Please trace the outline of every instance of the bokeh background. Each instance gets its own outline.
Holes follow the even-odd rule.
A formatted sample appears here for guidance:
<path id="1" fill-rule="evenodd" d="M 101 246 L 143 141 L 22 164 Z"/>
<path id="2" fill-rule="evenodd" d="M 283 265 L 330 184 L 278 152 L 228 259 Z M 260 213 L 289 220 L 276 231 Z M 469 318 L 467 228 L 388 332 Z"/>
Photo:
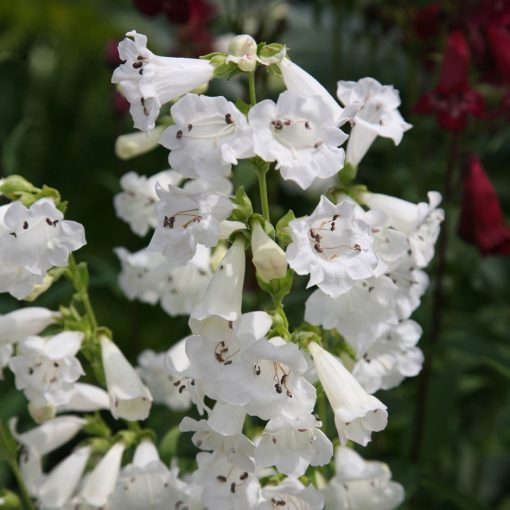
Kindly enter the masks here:
<path id="1" fill-rule="evenodd" d="M 116 63 L 116 44 L 131 28 L 148 35 L 150 48 L 159 54 L 197 56 L 223 46 L 226 34 L 248 32 L 261 41 L 286 43 L 292 59 L 320 80 L 334 94 L 336 81 L 371 76 L 400 90 L 403 117 L 414 125 L 397 149 L 389 140 L 378 139 L 361 165 L 358 179 L 372 190 L 416 201 L 425 200 L 428 189 L 444 191 L 449 167 L 451 188 L 445 207 L 448 215 L 445 269 L 441 277 L 442 299 L 437 303 L 437 261 L 428 269 L 432 285 L 415 317 L 425 330 L 420 344 L 429 362 L 423 376 L 405 381 L 400 387 L 377 395 L 389 406 L 390 420 L 386 432 L 377 434 L 362 455 L 389 463 L 395 479 L 405 485 L 407 496 L 403 509 L 510 509 L 510 321 L 509 250 L 510 236 L 504 223 L 497 227 L 503 243 L 480 254 L 480 234 L 494 227 L 495 216 L 481 226 L 476 223 L 494 204 L 494 195 L 470 202 L 463 193 L 469 153 L 478 155 L 497 192 L 503 212 L 510 217 L 510 129 L 509 124 L 510 46 L 508 2 L 496 0 L 426 2 L 414 0 L 327 0 L 284 2 L 254 0 L 195 2 L 168 2 L 163 13 L 157 1 L 103 0 L 21 0 L 0 2 L 0 178 L 18 172 L 38 186 L 45 184 L 57 188 L 69 203 L 67 216 L 85 225 L 88 243 L 77 257 L 90 263 L 91 295 L 100 323 L 112 328 L 116 340 L 134 363 L 141 349 L 165 350 L 187 333 L 185 318 L 169 318 L 160 308 L 128 301 L 116 285 L 120 265 L 112 249 L 122 245 L 133 251 L 144 247 L 149 239 L 138 239 L 114 213 L 112 198 L 119 189 L 119 178 L 130 169 L 149 176 L 168 167 L 164 148 L 125 162 L 116 158 L 113 149 L 116 136 L 133 131 L 126 106 L 109 81 Z M 466 126 L 454 131 L 441 127 L 433 115 L 417 115 L 415 106 L 421 96 L 438 86 L 447 38 L 454 31 L 461 31 L 470 48 L 469 86 L 484 96 L 485 111 L 466 120 Z M 273 220 L 290 206 L 298 215 L 312 210 L 318 197 L 283 188 L 277 174 L 271 176 L 270 189 Z M 187 441 L 163 434 L 180 421 L 180 415 L 158 407 L 147 424 L 157 429 L 165 456 L 193 457 Z M 25 397 L 14 389 L 12 377 L 8 373 L 0 384 L 0 418 L 18 415 L 27 423 Z M 285 305 L 293 322 L 301 322 L 305 281 L 298 280 Z M 481 230 L 466 244 L 457 234 L 461 204 Z M 53 308 L 70 297 L 70 288 L 61 281 L 37 303 Z M 466 88 L 444 93 L 439 113 L 461 107 Z M 247 96 L 243 79 L 214 86 L 210 93 Z M 241 166 L 234 176 L 255 198 L 254 175 Z M 246 283 L 246 309 L 263 305 L 253 292 L 253 275 Z M 275 97 L 279 84 L 260 75 L 259 90 Z M 0 314 L 21 306 L 14 299 L 1 295 Z M 6 466 L 0 464 L 0 487 L 13 486 Z M 440 319 L 439 335 L 433 330 Z"/>

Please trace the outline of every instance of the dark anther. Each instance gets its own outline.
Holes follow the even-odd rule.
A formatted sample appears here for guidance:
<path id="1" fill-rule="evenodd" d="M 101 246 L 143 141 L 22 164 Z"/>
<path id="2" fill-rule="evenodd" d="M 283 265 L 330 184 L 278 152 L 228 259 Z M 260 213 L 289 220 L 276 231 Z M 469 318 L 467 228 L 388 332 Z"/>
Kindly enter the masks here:
<path id="1" fill-rule="evenodd" d="M 311 127 L 309 121 L 306 121 L 305 124 L 304 123 L 306 129 L 311 129 Z"/>
<path id="2" fill-rule="evenodd" d="M 272 125 L 273 125 L 275 129 L 280 130 L 283 128 L 283 125 L 281 121 L 279 120 L 274 120 L 273 122 L 272 120 Z"/>
<path id="3" fill-rule="evenodd" d="M 362 251 L 361 246 L 358 244 L 354 244 L 353 248 L 354 248 L 355 251 L 360 252 Z"/>
<path id="4" fill-rule="evenodd" d="M 17 238 L 17 234 L 15 232 L 11 232 L 10 235 L 16 238 Z"/>
<path id="5" fill-rule="evenodd" d="M 222 475 L 218 475 L 217 478 L 218 481 L 225 483 L 227 480 L 227 478 L 226 477 Z"/>
<path id="6" fill-rule="evenodd" d="M 315 143 L 314 146 L 315 149 L 319 148 L 323 143 L 322 141 L 319 141 Z"/>
<path id="7" fill-rule="evenodd" d="M 165 228 L 174 228 L 175 218 L 175 216 L 171 216 L 171 217 L 166 216 L 164 217 L 163 226 Z"/>
<path id="8" fill-rule="evenodd" d="M 248 476 L 248 472 L 245 472 L 240 475 L 240 480 L 246 480 Z"/>
<path id="9" fill-rule="evenodd" d="M 143 62 L 142 61 L 138 61 L 132 64 L 133 68 L 138 69 L 139 69 L 143 66 Z"/>
<path id="10" fill-rule="evenodd" d="M 232 116 L 230 113 L 227 113 L 225 116 L 225 121 L 227 124 L 231 124 L 233 123 Z"/>
<path id="11" fill-rule="evenodd" d="M 176 138 L 179 139 L 181 139 L 183 135 L 183 134 L 182 130 L 178 130 L 176 134 Z"/>
<path id="12" fill-rule="evenodd" d="M 192 130 L 193 127 L 191 123 L 189 123 L 187 127 L 188 131 L 188 132 Z"/>
<path id="13" fill-rule="evenodd" d="M 282 391 L 282 387 L 280 383 L 276 383 L 275 386 L 276 392 L 279 394 L 281 394 L 283 390 Z"/>
<path id="14" fill-rule="evenodd" d="M 24 221 L 23 225 L 23 229 L 26 229 L 24 230 L 28 229 L 29 225 L 27 221 Z"/>
<path id="15" fill-rule="evenodd" d="M 236 483 L 234 482 L 232 482 L 230 487 L 230 491 L 231 493 L 235 493 L 236 489 Z"/>

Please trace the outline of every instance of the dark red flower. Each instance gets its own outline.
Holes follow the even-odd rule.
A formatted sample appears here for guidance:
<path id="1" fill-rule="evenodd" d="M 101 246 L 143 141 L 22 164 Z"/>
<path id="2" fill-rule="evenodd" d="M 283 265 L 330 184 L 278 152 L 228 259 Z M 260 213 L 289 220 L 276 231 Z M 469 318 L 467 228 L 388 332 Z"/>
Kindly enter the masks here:
<path id="1" fill-rule="evenodd" d="M 413 24 L 416 35 L 423 40 L 427 40 L 438 35 L 439 30 L 439 26 L 441 10 L 441 2 L 432 2 L 432 3 L 418 10 L 414 17 Z"/>
<path id="2" fill-rule="evenodd" d="M 164 0 L 134 0 L 134 4 L 137 10 L 143 14 L 147 16 L 154 16 L 158 15 L 162 11 Z"/>
<path id="3" fill-rule="evenodd" d="M 463 177 L 463 192 L 460 219 L 458 229 L 459 236 L 465 241 L 476 246 L 483 255 L 494 254 L 510 255 L 510 227 L 505 225 L 502 210 L 496 192 L 477 155 L 470 155 Z"/>
<path id="4" fill-rule="evenodd" d="M 491 25 L 486 29 L 487 37 L 491 51 L 500 74 L 507 83 L 510 83 L 510 34 L 507 29 L 501 26 Z"/>
<path id="5" fill-rule="evenodd" d="M 482 117 L 485 111 L 485 103 L 483 97 L 469 86 L 469 73 L 470 57 L 469 48 L 464 34 L 458 30 L 449 34 L 444 54 L 439 82 L 435 89 L 424 94 L 419 100 L 415 107 L 416 113 L 435 115 L 441 128 L 453 131 L 463 130 L 467 124 L 468 115 Z"/>

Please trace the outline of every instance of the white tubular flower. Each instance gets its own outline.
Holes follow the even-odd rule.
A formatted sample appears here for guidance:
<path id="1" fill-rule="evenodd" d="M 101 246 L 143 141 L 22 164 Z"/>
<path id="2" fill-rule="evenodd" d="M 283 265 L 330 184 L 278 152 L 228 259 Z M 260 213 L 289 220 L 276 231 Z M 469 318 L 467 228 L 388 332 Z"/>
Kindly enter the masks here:
<path id="1" fill-rule="evenodd" d="M 269 237 L 260 224 L 257 222 L 252 226 L 251 247 L 253 256 L 252 261 L 260 278 L 266 282 L 276 278 L 283 278 L 287 273 L 287 261 L 285 253 L 277 243 Z"/>
<path id="2" fill-rule="evenodd" d="M 103 410 L 107 410 L 110 408 L 109 397 L 108 393 L 101 388 L 93 385 L 82 383 L 75 383 L 71 391 L 71 395 L 69 400 L 67 403 L 57 406 L 57 412 L 91 412 Z"/>
<path id="3" fill-rule="evenodd" d="M 214 194 L 193 194 L 171 185 L 166 189 L 158 185 L 155 190 L 160 200 L 157 204 L 158 222 L 153 236 L 148 247 L 149 250 L 162 253 L 172 267 L 182 266 L 193 257 L 199 243 L 207 247 L 212 247 L 216 245 L 219 239 L 220 231 L 220 222 L 226 219 L 232 211 L 233 206 L 229 199 L 223 196 Z"/>
<path id="4" fill-rule="evenodd" d="M 169 408 L 176 411 L 185 411 L 191 407 L 191 397 L 189 392 L 180 391 L 180 378 L 169 373 L 165 361 L 167 357 L 176 358 L 185 356 L 185 343 L 182 339 L 167 352 L 163 353 L 157 353 L 151 350 L 144 350 L 138 358 L 138 364 L 137 371 L 149 389 L 156 403 L 164 404 Z"/>
<path id="5" fill-rule="evenodd" d="M 46 477 L 38 489 L 37 494 L 37 499 L 41 507 L 47 510 L 59 510 L 63 508 L 65 504 L 69 502 L 80 481 L 88 461 L 90 457 L 91 451 L 89 447 L 83 447 L 76 450 L 57 465 Z"/>
<path id="6" fill-rule="evenodd" d="M 104 508 L 108 501 L 109 497 L 113 491 L 118 478 L 121 466 L 122 456 L 126 446 L 121 442 L 116 442 L 108 451 L 94 468 L 87 476 L 79 493 L 74 503 L 77 505 L 72 508 L 80 509 L 89 505 L 95 508 Z"/>
<path id="7" fill-rule="evenodd" d="M 213 76 L 214 68 L 209 61 L 200 59 L 162 57 L 155 55 L 146 47 L 147 37 L 132 30 L 126 34 L 126 38 L 120 43 L 118 48 L 120 58 L 125 61 L 114 72 L 112 76 L 112 83 L 118 83 L 123 93 L 131 104 L 130 111 L 134 121 L 134 127 L 143 131 L 153 130 L 162 105 L 210 81 Z"/>
<path id="8" fill-rule="evenodd" d="M 293 93 L 303 97 L 316 96 L 320 96 L 327 105 L 333 115 L 336 125 L 340 124 L 341 115 L 343 110 L 330 93 L 311 75 L 287 58 L 284 58 L 279 65 L 283 80 L 288 90 Z"/>
<path id="9" fill-rule="evenodd" d="M 155 228 L 158 221 L 155 205 L 159 199 L 156 193 L 156 185 L 157 183 L 166 188 L 169 184 L 177 186 L 183 179 L 181 175 L 172 170 L 165 170 L 150 177 L 140 176 L 134 172 L 130 172 L 122 176 L 120 180 L 120 184 L 123 191 L 114 196 L 114 205 L 117 216 L 128 224 L 133 232 L 140 236 L 145 236 L 150 228 Z"/>
<path id="10" fill-rule="evenodd" d="M 54 406 L 67 403 L 71 397 L 74 384 L 84 372 L 76 356 L 81 347 L 84 336 L 81 332 L 65 331 L 54 336 L 45 338 L 37 336 L 30 336 L 18 344 L 18 354 L 10 360 L 9 367 L 15 375 L 16 388 L 23 391 L 31 403 L 31 411 L 33 415 L 38 415 L 38 411 L 49 405 Z"/>
<path id="11" fill-rule="evenodd" d="M 202 502 L 204 506 L 211 510 L 245 510 L 251 508 L 255 508 L 261 499 L 259 482 L 256 476 L 231 464 L 224 455 L 216 453 L 208 453 L 202 452 L 197 455 L 198 470 L 193 475 L 193 481 L 203 487 Z"/>
<path id="12" fill-rule="evenodd" d="M 399 507 L 404 500 L 404 488 L 398 483 L 391 481 L 391 472 L 386 464 L 375 461 L 366 461 L 353 450 L 345 447 L 339 447 L 336 453 L 336 475 L 330 480 L 329 484 L 323 491 L 327 510 L 393 510 Z"/>
<path id="13" fill-rule="evenodd" d="M 262 496 L 266 501 L 259 506 L 256 510 L 272 510 L 279 508 L 293 510 L 319 510 L 323 509 L 324 503 L 324 499 L 321 493 L 311 484 L 305 487 L 299 480 L 291 478 L 287 478 L 277 485 L 266 485 L 262 490 Z"/>
<path id="14" fill-rule="evenodd" d="M 371 433 L 383 430 L 387 424 L 388 413 L 385 405 L 376 398 L 367 393 L 338 359 L 325 350 L 313 341 L 307 346 L 313 357 L 316 370 L 327 397 L 334 412 L 335 422 L 339 436 L 340 444 L 345 445 L 349 439 L 365 447 L 371 439 Z"/>
<path id="15" fill-rule="evenodd" d="M 229 249 L 223 258 L 218 268 L 214 274 L 205 292 L 201 301 L 193 310 L 191 314 L 191 320 L 201 321 L 206 319 L 211 316 L 218 316 L 222 318 L 226 321 L 236 321 L 241 315 L 242 294 L 244 281 L 245 267 L 245 252 L 244 241 L 238 238 Z"/>
<path id="16" fill-rule="evenodd" d="M 4 315 L 0 315 L 0 345 L 14 344 L 30 336 L 36 335 L 42 331 L 48 326 L 56 322 L 61 314 L 42 307 L 28 307 L 13 311 Z"/>
<path id="17" fill-rule="evenodd" d="M 250 72 L 256 68 L 257 64 L 257 43 L 250 35 L 242 34 L 234 37 L 229 41 L 227 50 L 228 54 L 225 63 L 231 62 L 236 63 L 241 71 Z"/>
<path id="18" fill-rule="evenodd" d="M 107 336 L 101 336 L 100 339 L 103 365 L 106 379 L 107 390 L 110 397 L 110 409 L 114 419 L 122 418 L 131 421 L 137 421 L 146 419 L 149 414 L 153 400 L 149 390 L 142 382 L 138 374 L 117 346 Z"/>
<path id="19" fill-rule="evenodd" d="M 368 393 L 372 394 L 381 389 L 387 390 L 396 387 L 407 377 L 414 377 L 420 372 L 424 361 L 423 353 L 416 345 L 422 334 L 422 329 L 415 321 L 406 320 L 393 327 L 375 340 L 364 355 L 358 360 L 352 370 L 352 374 Z"/>
<path id="20" fill-rule="evenodd" d="M 267 423 L 262 436 L 256 447 L 255 456 L 255 461 L 258 468 L 274 466 L 282 473 L 292 477 L 299 477 L 304 475 L 309 465 L 316 466 L 321 466 L 329 463 L 333 454 L 333 444 L 319 428 L 322 424 L 310 414 L 291 419 L 280 417 L 273 418 Z"/>
<path id="21" fill-rule="evenodd" d="M 400 105 L 400 99 L 398 91 L 392 86 L 383 86 L 376 80 L 372 78 L 363 78 L 357 82 L 347 81 L 339 81 L 337 87 L 337 95 L 340 101 L 345 107 L 342 114 L 342 120 L 350 122 L 352 127 L 347 148 L 346 161 L 356 168 L 377 136 L 393 139 L 396 146 L 400 143 L 404 132 L 410 129 L 411 125 L 404 121 L 398 109 Z"/>
<path id="22" fill-rule="evenodd" d="M 347 139 L 347 135 L 336 126 L 334 115 L 320 96 L 311 96 L 303 97 L 289 91 L 281 93 L 276 104 L 270 100 L 265 100 L 250 108 L 249 121 L 253 130 L 254 152 L 264 160 L 270 162 L 276 161 L 282 177 L 294 181 L 303 189 L 307 189 L 317 177 L 326 178 L 336 174 L 344 165 L 344 150 L 338 147 Z"/>
<path id="23" fill-rule="evenodd" d="M 244 115 L 236 108 L 234 104 L 223 97 L 211 97 L 188 94 L 172 106 L 171 114 L 175 124 L 168 127 L 162 135 L 160 143 L 165 147 L 171 150 L 169 157 L 170 166 L 186 177 L 196 178 L 200 177 L 209 181 L 215 181 L 222 180 L 230 174 L 232 164 L 237 164 L 239 158 L 245 158 L 253 156 L 251 131 Z"/>
<path id="24" fill-rule="evenodd" d="M 327 329 L 337 329 L 360 357 L 379 334 L 383 334 L 392 324 L 397 324 L 399 317 L 397 312 L 396 299 L 398 288 L 388 276 L 382 276 L 359 281 L 347 292 L 335 298 L 330 297 L 320 290 L 317 290 L 310 295 L 305 303 L 305 320 L 314 325 L 320 325 Z"/>
<path id="25" fill-rule="evenodd" d="M 117 157 L 123 160 L 127 160 L 151 151 L 159 145 L 160 137 L 164 130 L 164 126 L 158 126 L 148 133 L 144 133 L 134 132 L 118 136 L 115 142 L 115 153 Z"/>
<path id="26" fill-rule="evenodd" d="M 351 289 L 357 281 L 373 277 L 379 260 L 374 250 L 374 240 L 370 223 L 372 217 L 367 213 L 362 213 L 351 201 L 345 201 L 335 205 L 323 195 L 318 205 L 311 216 L 294 220 L 289 223 L 290 230 L 293 241 L 288 247 L 286 253 L 290 267 L 300 275 L 311 274 L 307 287 L 316 285 L 329 296 L 335 298 Z"/>
<path id="27" fill-rule="evenodd" d="M 183 184 L 182 189 L 191 193 L 213 193 L 227 196 L 233 194 L 233 184 L 231 180 L 227 178 L 223 178 L 215 181 L 210 181 L 203 178 L 189 179 Z"/>

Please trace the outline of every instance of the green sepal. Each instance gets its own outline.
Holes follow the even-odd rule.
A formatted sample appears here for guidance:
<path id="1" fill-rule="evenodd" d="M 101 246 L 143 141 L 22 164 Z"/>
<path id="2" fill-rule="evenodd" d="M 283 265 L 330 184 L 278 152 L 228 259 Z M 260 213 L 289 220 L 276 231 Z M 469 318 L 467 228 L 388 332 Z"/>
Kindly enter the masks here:
<path id="1" fill-rule="evenodd" d="M 253 214 L 253 209 L 251 201 L 242 185 L 237 190 L 235 195 L 232 201 L 234 205 L 234 208 L 230 217 L 233 221 L 240 221 L 247 224 L 249 220 Z"/>
<path id="2" fill-rule="evenodd" d="M 314 342 L 318 343 L 320 346 L 322 343 L 322 332 L 320 327 L 311 326 L 307 324 L 308 325 L 302 327 L 310 326 L 310 329 L 303 329 L 295 330 L 292 334 L 292 339 L 293 343 L 297 344 L 301 349 L 306 350 L 309 343 Z"/>
<path id="3" fill-rule="evenodd" d="M 286 46 L 280 43 L 272 43 L 268 44 L 264 43 L 259 43 L 257 50 L 257 54 L 258 58 L 262 64 L 267 65 L 277 64 L 281 62 L 286 55 L 287 51 Z"/>
<path id="4" fill-rule="evenodd" d="M 48 271 L 44 277 L 43 282 L 40 284 L 35 285 L 31 292 L 27 296 L 23 298 L 24 301 L 31 302 L 35 301 L 39 296 L 45 292 L 65 273 L 66 269 L 65 267 L 54 267 Z"/>
<path id="5" fill-rule="evenodd" d="M 266 67 L 268 74 L 275 76 L 279 78 L 282 78 L 282 74 L 280 68 L 277 64 L 271 64 Z"/>
<path id="6" fill-rule="evenodd" d="M 275 230 L 276 232 L 276 237 L 281 247 L 285 248 L 292 242 L 292 238 L 289 232 L 288 227 L 289 222 L 295 219 L 294 211 L 290 210 L 277 222 Z"/>
<path id="7" fill-rule="evenodd" d="M 272 326 L 267 336 L 271 338 L 276 336 L 281 337 L 288 341 L 291 339 L 291 335 L 289 331 L 289 325 L 288 320 L 284 311 L 283 305 L 280 303 L 275 309 L 268 312 L 271 317 L 273 321 Z"/>
<path id="8" fill-rule="evenodd" d="M 85 418 L 87 422 L 83 429 L 87 433 L 93 436 L 97 436 L 107 438 L 111 437 L 111 430 L 101 417 L 99 413 L 96 413 L 92 415 L 87 415 Z"/>
<path id="9" fill-rule="evenodd" d="M 249 224 L 251 228 L 254 226 L 254 223 L 259 223 L 262 227 L 266 234 L 271 237 L 271 239 L 275 240 L 275 229 L 272 224 L 268 221 L 266 221 L 262 215 L 258 213 L 254 213 L 249 220 Z"/>
<path id="10" fill-rule="evenodd" d="M 39 192 L 39 188 L 37 188 L 24 178 L 18 175 L 12 175 L 5 178 L 0 186 L 0 193 L 12 200 L 18 200 L 22 195 L 27 194 L 31 194 Z"/>
<path id="11" fill-rule="evenodd" d="M 11 463 L 16 460 L 17 454 L 17 445 L 16 441 L 8 427 L 5 427 L 2 421 L 0 419 L 0 460 L 4 460 L 8 463 Z"/>
<path id="12" fill-rule="evenodd" d="M 278 305 L 282 302 L 283 298 L 290 293 L 292 286 L 293 282 L 293 278 L 294 272 L 289 269 L 284 277 L 272 279 L 268 283 L 259 277 L 258 273 L 256 273 L 256 277 L 259 287 L 266 292 L 271 295 L 274 303 Z"/>
<path id="13" fill-rule="evenodd" d="M 358 168 L 354 166 L 347 162 L 338 174 L 338 177 L 340 182 L 343 186 L 347 186 L 356 178 L 357 174 Z"/>
<path id="14" fill-rule="evenodd" d="M 22 508 L 21 502 L 18 496 L 13 492 L 6 489 L 0 489 L 0 510 L 21 510 Z"/>
<path id="15" fill-rule="evenodd" d="M 248 115 L 249 111 L 250 111 L 251 105 L 239 98 L 235 103 L 235 105 L 244 115 Z"/>
<path id="16" fill-rule="evenodd" d="M 169 430 L 162 439 L 159 446 L 159 450 L 161 457 L 164 461 L 168 461 L 173 458 L 177 455 L 179 437 L 181 436 L 181 432 L 178 424 Z"/>

